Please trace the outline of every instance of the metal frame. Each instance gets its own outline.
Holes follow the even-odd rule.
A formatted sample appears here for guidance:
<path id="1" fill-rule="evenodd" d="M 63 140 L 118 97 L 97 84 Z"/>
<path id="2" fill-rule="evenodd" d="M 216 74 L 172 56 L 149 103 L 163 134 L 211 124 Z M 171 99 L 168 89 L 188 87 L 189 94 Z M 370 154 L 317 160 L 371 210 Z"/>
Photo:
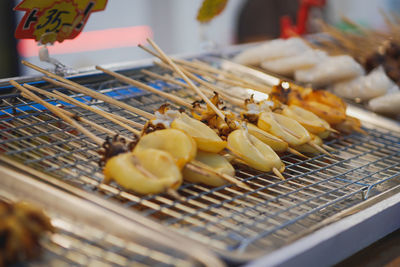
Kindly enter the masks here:
<path id="1" fill-rule="evenodd" d="M 339 214 L 335 220 L 329 219 L 334 223 L 316 231 L 310 231 L 310 234 L 285 247 L 271 253 L 266 256 L 249 263 L 246 267 L 289 266 L 331 266 L 348 257 L 394 231 L 400 228 L 400 185 L 379 196 L 375 197 L 368 201 L 368 205 L 362 204 L 348 211 Z"/>
<path id="2" fill-rule="evenodd" d="M 224 263 L 208 250 L 162 231 L 164 229 L 152 230 L 145 225 L 132 220 L 128 219 L 87 200 L 78 194 L 71 194 L 67 186 L 58 183 L 50 178 L 47 182 L 56 182 L 52 184 L 43 183 L 40 178 L 35 177 L 35 171 L 31 172 L 17 164 L 13 166 L 6 163 L 8 159 L 0 158 L 0 174 L 1 180 L 0 197 L 15 201 L 20 200 L 28 201 L 44 208 L 54 224 L 56 231 L 50 238 L 49 242 L 43 241 L 44 253 L 41 261 L 32 264 L 51 266 L 56 266 L 61 263 L 85 266 L 103 261 L 113 266 L 124 266 L 132 264 L 140 264 L 144 266 L 174 266 L 178 265 L 187 266 L 224 266 Z M 63 187 L 58 188 L 57 184 Z"/>
<path id="3" fill-rule="evenodd" d="M 227 259 L 242 262 L 254 259 L 280 248 L 286 246 L 302 236 L 310 226 L 317 224 L 323 225 L 327 217 L 331 218 L 335 213 L 354 207 L 370 196 L 384 192 L 397 183 L 400 170 L 400 127 L 397 123 L 387 124 L 364 119 L 365 129 L 370 135 L 352 134 L 327 143 L 337 150 L 332 158 L 320 155 L 304 161 L 292 155 L 284 155 L 282 158 L 287 166 L 286 181 L 280 181 L 271 175 L 241 167 L 237 168 L 237 177 L 247 182 L 254 190 L 248 192 L 230 185 L 217 188 L 210 188 L 200 185 L 184 183 L 179 192 L 187 199 L 182 202 L 171 199 L 164 195 L 140 197 L 129 192 L 125 192 L 115 185 L 107 186 L 100 184 L 102 177 L 93 159 L 97 158 L 94 144 L 82 136 L 73 133 L 71 128 L 63 123 L 57 118 L 21 98 L 17 98 L 18 104 L 5 101 L 6 108 L 0 109 L 9 117 L 1 121 L 13 128 L 9 132 L 0 128 L 0 134 L 7 139 L 0 142 L 0 149 L 6 150 L 7 161 L 12 164 L 9 157 L 22 161 L 34 168 L 41 169 L 58 178 L 36 175 L 42 179 L 134 221 L 140 222 L 154 230 L 160 229 L 160 223 L 178 232 L 177 237 L 183 235 L 210 247 Z M 92 74 L 83 82 L 95 89 L 152 112 L 164 100 L 154 95 L 141 92 L 102 75 L 97 76 Z M 187 92 L 162 82 L 146 79 L 136 70 L 128 70 L 128 74 L 137 79 L 144 79 L 149 83 L 192 99 L 194 97 Z M 117 108 L 77 95 L 71 95 L 91 105 L 121 114 L 136 121 L 143 121 L 140 117 L 129 114 Z M 65 106 L 82 116 L 88 117 L 118 131 L 127 134 L 124 130 L 90 113 L 70 106 Z M 145 219 L 142 215 L 155 219 L 158 223 Z M 22 108 L 30 105 L 28 112 Z M 385 124 L 390 131 L 384 128 L 381 124 Z M 26 140 L 36 140 L 33 144 Z M 46 88 L 47 84 L 38 84 Z M 104 134 L 96 133 L 103 138 Z M 92 78 L 97 81 L 91 83 Z M 125 203 L 121 205 L 121 198 Z M 62 162 L 63 166 L 57 167 Z"/>

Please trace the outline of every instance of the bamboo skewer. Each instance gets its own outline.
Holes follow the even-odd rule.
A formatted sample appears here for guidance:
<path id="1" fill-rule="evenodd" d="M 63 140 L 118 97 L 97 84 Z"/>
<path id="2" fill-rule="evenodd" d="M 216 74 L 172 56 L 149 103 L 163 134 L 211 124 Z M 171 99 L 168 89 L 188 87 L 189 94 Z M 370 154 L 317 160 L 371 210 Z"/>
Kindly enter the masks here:
<path id="1" fill-rule="evenodd" d="M 117 133 L 94 122 L 80 116 L 64 109 L 58 109 L 68 116 L 76 120 L 86 124 L 92 127 L 101 132 L 103 132 L 107 134 L 112 136 L 117 135 Z M 44 95 L 47 97 L 52 98 L 59 99 L 58 95 L 30 85 L 28 84 L 24 84 L 23 86 L 28 89 L 32 91 L 38 92 L 39 94 Z M 132 139 L 128 137 L 119 134 L 120 136 L 129 141 L 132 141 Z"/>
<path id="2" fill-rule="evenodd" d="M 136 122 L 125 118 L 119 115 L 111 113 L 108 113 L 110 116 L 121 121 L 121 122 L 129 124 L 133 126 L 134 127 L 140 128 L 142 125 L 142 124 Z M 57 86 L 72 90 L 73 88 L 71 85 L 58 81 L 44 77 L 43 78 L 44 80 L 49 82 Z M 57 91 L 55 91 L 55 94 L 62 95 L 68 98 L 68 96 Z M 107 111 L 99 110 L 102 112 L 106 112 Z M 82 104 L 82 103 L 78 101 L 79 102 L 78 105 Z M 122 103 L 124 102 L 120 102 L 120 104 Z M 95 97 L 94 97 L 94 98 L 98 99 Z"/>
<path id="3" fill-rule="evenodd" d="M 154 42 L 149 38 L 146 39 L 160 55 L 166 63 L 168 63 L 179 75 L 183 79 L 184 79 L 187 84 L 190 85 L 191 89 L 195 91 L 214 111 L 221 119 L 225 120 L 225 115 L 211 102 L 195 84 L 184 74 L 181 70 Z"/>
<path id="4" fill-rule="evenodd" d="M 87 95 L 115 105 L 139 115 L 148 119 L 153 118 L 153 115 L 149 113 L 139 109 L 131 106 L 122 102 L 119 102 L 112 98 L 97 92 L 79 84 L 70 80 L 64 78 L 58 75 L 52 73 L 37 66 L 26 61 L 22 60 L 21 63 L 44 74 L 52 78 L 62 82 L 69 85 L 68 89 L 77 92 L 82 93 Z M 48 82 L 52 82 L 53 80 L 46 77 L 42 78 Z"/>
<path id="5" fill-rule="evenodd" d="M 250 191 L 252 190 L 249 186 L 242 182 L 231 176 L 214 170 L 207 165 L 199 161 L 195 160 L 192 160 L 188 166 L 188 167 L 194 170 L 193 167 L 198 168 L 205 170 L 209 173 L 211 173 L 218 176 L 228 182 L 236 185 Z"/>
<path id="6" fill-rule="evenodd" d="M 288 147 L 287 151 L 298 156 L 305 158 L 310 158 L 308 157 L 296 150 L 292 148 Z M 147 86 L 141 86 L 141 83 L 140 83 L 138 84 L 137 84 L 139 88 L 146 90 Z M 183 99 L 178 97 L 175 97 L 175 99 L 179 99 L 179 102 L 186 102 L 187 104 L 186 100 Z M 296 135 L 293 135 L 297 138 L 300 138 Z M 159 92 L 158 90 L 154 93 L 158 93 Z M 154 76 L 156 75 L 158 74 L 154 74 Z M 168 94 L 170 93 L 166 93 L 164 94 Z M 148 71 L 144 72 L 147 73 L 147 72 Z M 291 134 L 291 133 L 292 132 L 288 133 Z M 122 74 L 121 76 L 123 76 Z M 160 76 L 159 74 L 158 76 Z M 171 97 L 170 99 L 172 99 Z"/>
<path id="7" fill-rule="evenodd" d="M 185 83 L 179 81 L 170 77 L 168 77 L 146 70 L 142 70 L 142 74 L 143 73 L 151 77 L 165 81 L 169 83 L 174 84 L 180 86 L 184 88 L 189 88 L 189 86 Z M 214 95 L 214 91 L 210 89 L 203 86 L 204 87 L 199 87 L 204 93 L 209 95 L 210 97 Z M 228 98 L 232 97 L 233 100 L 234 96 L 232 96 L 226 93 L 221 91 L 222 92 L 217 92 L 224 98 Z M 237 101 L 243 101 L 243 99 L 238 99 L 238 98 L 234 100 Z M 164 63 L 163 66 L 167 67 Z"/>
<path id="8" fill-rule="evenodd" d="M 197 77 L 188 71 L 184 68 L 182 68 L 182 72 L 187 75 L 190 79 L 192 79 L 206 87 L 210 87 L 214 89 L 219 93 L 224 90 L 216 86 Z M 311 146 L 315 148 L 319 151 L 325 153 L 323 154 L 332 155 L 324 149 L 318 146 L 317 144 L 310 142 L 307 143 L 311 145 Z M 300 139 L 300 137 L 292 131 L 286 127 L 282 126 L 281 126 L 283 130 L 298 139 Z M 232 103 L 238 106 L 243 108 L 244 107 L 244 103 L 228 97 L 227 99 L 232 101 Z M 149 51 L 149 53 L 163 60 L 160 55 L 158 55 L 155 53 L 151 51 Z M 157 64 L 162 66 L 163 67 L 169 67 L 162 64 Z M 297 155 L 301 154 L 302 155 L 301 153 L 296 153 Z M 148 51 L 147 48 L 146 51 Z M 173 67 L 169 68 L 170 69 Z"/>
<path id="9" fill-rule="evenodd" d="M 224 89 L 221 88 L 215 85 L 197 77 L 188 71 L 186 69 L 182 68 L 182 72 L 184 73 L 191 79 L 208 88 L 209 88 L 214 91 L 221 95 L 225 95 L 225 98 L 228 99 L 234 104 L 240 107 L 244 107 L 244 105 L 243 101 L 238 100 L 232 97 L 228 96 L 227 95 Z M 170 68 L 164 64 L 160 63 L 157 64 L 165 68 L 172 69 Z"/>
<path id="10" fill-rule="evenodd" d="M 10 80 L 9 83 L 22 92 L 22 96 L 26 97 L 44 106 L 56 115 L 81 132 L 89 138 L 98 145 L 100 146 L 103 144 L 103 140 L 92 133 L 68 116 L 63 113 L 60 108 L 50 104 L 43 100 L 39 97 L 32 93 L 30 91 L 13 80 Z"/>
<path id="11" fill-rule="evenodd" d="M 121 121 L 125 119 L 125 118 L 119 116 L 114 114 L 109 113 L 105 111 L 98 109 L 92 107 L 76 100 L 60 92 L 55 91 L 55 95 L 56 94 L 64 101 L 77 106 L 88 110 L 101 116 L 102 116 L 118 125 L 135 134 L 135 135 L 139 135 L 142 133 L 141 132 L 129 126 L 123 122 Z"/>
<path id="12" fill-rule="evenodd" d="M 231 176 L 215 171 L 212 169 L 208 167 L 207 169 L 201 166 L 197 166 L 197 168 L 203 168 L 203 171 L 209 172 L 214 174 L 225 180 L 238 186 L 244 188 L 248 190 L 251 190 L 251 188 L 242 182 Z M 72 98 L 69 97 L 59 92 L 55 92 L 52 96 L 63 101 L 68 102 L 72 102 L 72 104 L 76 104 L 93 112 L 95 112 L 95 108 L 93 111 L 93 108 L 78 101 L 73 99 L 75 101 L 71 101 Z M 100 115 L 119 125 L 118 119 L 114 119 L 109 115 L 111 114 L 104 111 L 97 114 L 99 114 Z M 43 90 L 38 88 L 33 87 L 37 92 L 42 93 L 49 93 L 47 92 L 43 92 Z M 145 125 L 138 124 L 138 127 L 142 129 Z M 189 162 L 191 163 L 187 163 L 189 167 L 193 164 L 196 165 L 196 164 Z M 137 131 L 138 135 L 140 135 L 140 132 L 134 129 L 133 130 Z"/>
<path id="13" fill-rule="evenodd" d="M 311 141 L 306 144 L 308 144 L 312 146 L 314 148 L 322 153 L 330 156 L 333 157 L 333 155 L 331 154 L 323 148 L 315 143 Z"/>
<path id="14" fill-rule="evenodd" d="M 297 151 L 293 149 L 290 150 L 294 151 L 296 152 L 292 154 L 295 154 L 300 155 L 304 157 L 306 157 L 306 156 Z M 184 102 L 188 104 L 185 99 L 183 99 L 179 97 L 174 97 L 180 100 L 178 101 L 180 102 Z M 142 89 L 146 90 L 146 87 L 142 87 L 139 85 L 138 87 Z M 296 135 L 293 135 L 298 138 L 300 138 Z M 276 139 L 274 139 L 277 141 L 280 141 Z M 157 93 L 159 92 L 154 92 Z M 165 93 L 168 94 L 170 93 Z M 273 139 L 272 137 L 271 139 Z"/>
<path id="15" fill-rule="evenodd" d="M 120 120 L 128 120 L 120 116 L 113 114 L 107 112 L 99 109 L 94 108 L 79 101 L 62 93 L 57 91 L 53 91 L 53 97 L 54 97 L 60 100 L 88 110 L 104 117 L 133 133 L 137 135 L 141 135 L 141 132 L 127 125 Z M 33 86 L 26 84 L 24 86 L 29 89 L 40 93 L 44 93 L 43 90 Z M 141 124 L 137 123 L 136 127 L 141 126 L 143 126 Z"/>
<path id="16" fill-rule="evenodd" d="M 32 93 L 27 89 L 10 79 L 10 83 L 18 89 L 22 91 L 22 95 L 34 101 L 43 105 L 59 117 L 64 120 L 71 125 L 91 139 L 100 146 L 103 144 L 103 140 L 95 135 L 75 121 L 71 119 L 55 106 L 50 104 L 43 100 L 39 97 Z M 134 155 L 132 158 L 132 162 L 139 172 L 140 172 L 147 177 L 151 179 L 158 179 L 152 173 L 145 169 L 138 159 Z M 174 198 L 182 201 L 184 198 L 175 190 L 170 188 L 166 188 L 165 191 L 167 194 Z"/>
<path id="17" fill-rule="evenodd" d="M 132 79 L 128 77 L 115 72 L 107 69 L 105 69 L 100 66 L 96 66 L 96 69 L 100 70 L 105 73 L 118 79 L 119 80 L 131 85 L 141 88 L 147 88 L 144 90 L 146 90 L 159 95 L 170 100 L 170 101 L 175 102 L 190 109 L 192 106 L 185 101 L 181 101 L 181 99 L 175 96 L 156 89 L 148 85 Z"/>
<path id="18" fill-rule="evenodd" d="M 236 81 L 241 83 L 246 84 L 246 87 L 257 88 L 264 92 L 267 90 L 268 92 L 268 86 L 262 84 L 254 83 L 250 81 L 248 81 L 228 72 L 224 71 L 221 70 L 208 65 L 206 63 L 199 61 L 190 61 L 179 59 L 172 59 L 177 63 L 194 68 L 200 69 L 208 72 L 225 76 L 225 77 Z M 145 47 L 141 45 L 138 46 L 150 54 L 158 58 L 160 58 L 160 56 L 156 54 L 156 53 Z"/>

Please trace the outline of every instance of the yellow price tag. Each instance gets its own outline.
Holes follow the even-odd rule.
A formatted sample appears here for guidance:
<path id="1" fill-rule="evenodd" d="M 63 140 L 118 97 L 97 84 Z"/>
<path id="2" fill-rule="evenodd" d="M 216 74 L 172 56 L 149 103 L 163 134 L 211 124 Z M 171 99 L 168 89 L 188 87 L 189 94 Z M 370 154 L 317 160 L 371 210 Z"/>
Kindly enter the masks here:
<path id="1" fill-rule="evenodd" d="M 92 12 L 104 10 L 108 0 L 46 0 L 42 1 L 28 0 L 23 0 L 14 10 L 21 10 L 26 12 L 18 26 L 15 33 L 16 38 L 34 39 L 41 42 L 42 44 L 51 43 L 57 41 L 61 42 L 66 39 L 73 39 L 81 32 L 89 17 Z"/>

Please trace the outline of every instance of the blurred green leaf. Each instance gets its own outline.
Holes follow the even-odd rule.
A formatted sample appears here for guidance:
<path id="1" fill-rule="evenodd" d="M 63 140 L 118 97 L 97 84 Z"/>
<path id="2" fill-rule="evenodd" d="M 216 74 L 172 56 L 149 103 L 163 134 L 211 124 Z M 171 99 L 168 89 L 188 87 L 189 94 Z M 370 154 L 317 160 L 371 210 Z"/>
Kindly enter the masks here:
<path id="1" fill-rule="evenodd" d="M 223 11 L 227 4 L 228 0 L 204 0 L 198 12 L 197 19 L 198 21 L 202 23 L 206 23 L 210 21 L 215 17 L 221 13 Z"/>

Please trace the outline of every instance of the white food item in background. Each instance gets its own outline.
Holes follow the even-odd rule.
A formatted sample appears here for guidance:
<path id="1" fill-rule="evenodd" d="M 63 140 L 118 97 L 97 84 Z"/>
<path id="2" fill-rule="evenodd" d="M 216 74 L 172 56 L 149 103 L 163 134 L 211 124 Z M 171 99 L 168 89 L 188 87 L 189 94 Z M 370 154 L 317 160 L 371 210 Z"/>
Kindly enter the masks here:
<path id="1" fill-rule="evenodd" d="M 380 66 L 371 71 L 369 75 L 358 77 L 349 81 L 337 83 L 333 85 L 333 89 L 334 93 L 341 97 L 352 99 L 358 98 L 359 100 L 364 101 L 386 94 L 390 88 L 391 88 L 395 85 L 386 74 L 382 66 Z"/>
<path id="2" fill-rule="evenodd" d="M 301 82 L 310 83 L 314 86 L 320 86 L 354 78 L 363 75 L 364 71 L 360 64 L 355 61 L 352 57 L 345 55 L 337 56 L 328 57 L 313 67 L 308 69 L 299 70 L 295 71 L 295 80 Z"/>
<path id="3" fill-rule="evenodd" d="M 273 59 L 291 56 L 297 55 L 303 52 L 312 49 L 300 38 L 295 38 L 285 39 L 276 39 L 252 48 L 247 49 L 236 56 L 233 60 L 237 63 L 248 65 L 259 65 L 262 61 Z"/>
<path id="4" fill-rule="evenodd" d="M 322 60 L 328 57 L 327 53 L 323 51 L 319 50 L 307 50 L 300 54 L 292 56 L 275 59 L 269 60 L 262 62 L 260 66 L 264 69 L 281 75 L 293 75 L 296 70 L 303 69 L 311 68 L 317 64 Z"/>
<path id="5" fill-rule="evenodd" d="M 378 97 L 370 100 L 368 106 L 372 111 L 379 113 L 389 114 L 396 115 L 400 114 L 400 92 L 398 87 L 396 85 L 397 89 L 397 92 L 395 92 Z"/>

